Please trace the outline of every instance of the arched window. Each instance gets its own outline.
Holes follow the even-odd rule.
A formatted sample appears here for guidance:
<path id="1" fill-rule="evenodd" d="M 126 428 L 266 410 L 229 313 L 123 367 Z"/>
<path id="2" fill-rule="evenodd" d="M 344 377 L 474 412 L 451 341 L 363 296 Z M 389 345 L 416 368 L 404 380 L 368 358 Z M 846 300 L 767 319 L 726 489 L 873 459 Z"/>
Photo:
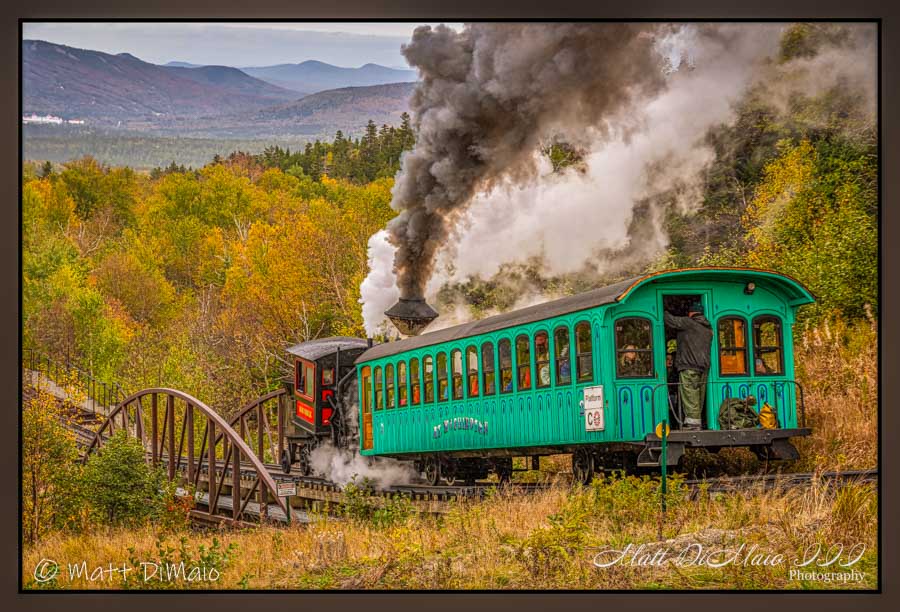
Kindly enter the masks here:
<path id="1" fill-rule="evenodd" d="M 756 375 L 780 375 L 784 373 L 782 328 L 780 319 L 773 316 L 761 316 L 755 318 L 753 322 L 753 333 L 754 343 L 753 347 L 754 357 L 754 371 Z"/>
<path id="2" fill-rule="evenodd" d="M 398 399 L 399 397 L 398 405 L 401 407 L 407 407 L 407 376 L 406 363 L 402 361 L 397 364 L 398 386 Z"/>
<path id="3" fill-rule="evenodd" d="M 482 361 L 483 379 L 484 395 L 489 396 L 495 394 L 496 388 L 494 354 L 494 348 L 492 342 L 485 342 L 482 346 Z"/>
<path id="4" fill-rule="evenodd" d="M 594 379 L 593 372 L 592 342 L 590 322 L 582 321 L 576 325 L 575 329 L 576 343 L 576 352 L 577 382 L 581 383 L 586 382 L 590 382 Z"/>
<path id="5" fill-rule="evenodd" d="M 411 384 L 411 405 L 417 405 L 420 403 L 420 379 L 419 362 L 418 358 L 412 358 L 409 365 Z"/>
<path id="6" fill-rule="evenodd" d="M 438 401 L 440 402 L 448 400 L 448 380 L 447 357 L 445 353 L 438 353 L 437 358 L 437 381 Z"/>
<path id="7" fill-rule="evenodd" d="M 454 400 L 459 400 L 463 398 L 463 375 L 462 352 L 458 349 L 451 351 L 452 383 L 452 396 Z"/>
<path id="8" fill-rule="evenodd" d="M 386 407 L 390 409 L 395 407 L 395 391 L 394 368 L 392 364 L 385 365 L 385 374 L 387 398 Z"/>
<path id="9" fill-rule="evenodd" d="M 650 320 L 638 317 L 630 317 L 617 320 L 615 324 L 616 359 L 616 373 L 618 378 L 644 378 L 653 376 L 652 327 Z"/>
<path id="10" fill-rule="evenodd" d="M 425 356 L 423 359 L 424 381 L 424 403 L 430 403 L 434 402 L 434 379 L 433 356 Z"/>
<path id="11" fill-rule="evenodd" d="M 549 334 L 544 331 L 539 331 L 534 336 L 536 384 L 536 388 L 545 388 L 551 385 Z"/>
<path id="12" fill-rule="evenodd" d="M 556 329 L 554 333 L 554 345 L 555 359 L 556 381 L 556 385 L 567 385 L 571 383 L 571 349 L 569 343 L 569 331 L 567 327 L 561 326 Z"/>
<path id="13" fill-rule="evenodd" d="M 467 391 L 469 398 L 479 396 L 479 389 L 478 382 L 479 378 L 478 367 L 478 353 L 476 347 L 474 345 L 467 347 L 466 352 Z"/>
<path id="14" fill-rule="evenodd" d="M 498 346 L 501 381 L 501 393 L 507 393 L 512 391 L 513 380 L 512 359 L 511 345 L 510 340 L 505 338 L 500 340 Z"/>
<path id="15" fill-rule="evenodd" d="M 741 317 L 724 317 L 718 320 L 719 359 L 720 375 L 748 375 L 747 356 L 746 322 Z"/>
<path id="16" fill-rule="evenodd" d="M 371 370 L 369 366 L 362 367 L 361 376 L 361 383 L 362 391 L 361 395 L 362 411 L 365 414 L 371 412 L 373 395 Z"/>
<path id="17" fill-rule="evenodd" d="M 521 391 L 531 389 L 531 349 L 528 336 L 521 334 L 516 339 L 516 354 L 517 376 L 517 390 Z"/>
<path id="18" fill-rule="evenodd" d="M 375 406 L 376 410 L 381 410 L 384 406 L 383 381 L 382 376 L 382 369 L 380 366 L 375 368 Z"/>

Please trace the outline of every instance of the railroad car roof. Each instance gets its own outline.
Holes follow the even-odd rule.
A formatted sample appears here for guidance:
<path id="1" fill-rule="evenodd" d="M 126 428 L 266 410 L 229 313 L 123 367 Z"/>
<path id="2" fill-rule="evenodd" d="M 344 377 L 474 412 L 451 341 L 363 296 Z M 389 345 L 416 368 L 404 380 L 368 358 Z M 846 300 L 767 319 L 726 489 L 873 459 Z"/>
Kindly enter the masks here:
<path id="1" fill-rule="evenodd" d="M 794 305 L 813 302 L 813 295 L 797 281 L 785 275 L 768 270 L 745 268 L 706 267 L 664 271 L 635 277 L 589 291 L 536 305 L 393 342 L 379 344 L 371 348 L 357 358 L 356 363 L 362 363 L 404 352 L 539 321 L 616 302 L 624 299 L 631 290 L 646 281 L 654 280 L 664 276 L 678 276 L 700 281 L 733 281 L 737 279 L 751 277 L 755 281 L 770 281 L 779 286 Z"/>
<path id="2" fill-rule="evenodd" d="M 574 295 L 451 327 L 393 342 L 376 345 L 358 358 L 357 363 L 385 357 L 401 352 L 517 326 L 582 310 L 613 302 L 641 277 L 637 277 L 611 285 Z"/>
<path id="3" fill-rule="evenodd" d="M 294 355 L 307 360 L 314 361 L 326 355 L 331 354 L 336 352 L 338 348 L 345 350 L 365 348 L 369 345 L 366 339 L 347 337 L 328 337 L 300 343 L 293 346 L 287 349 L 288 352 Z"/>

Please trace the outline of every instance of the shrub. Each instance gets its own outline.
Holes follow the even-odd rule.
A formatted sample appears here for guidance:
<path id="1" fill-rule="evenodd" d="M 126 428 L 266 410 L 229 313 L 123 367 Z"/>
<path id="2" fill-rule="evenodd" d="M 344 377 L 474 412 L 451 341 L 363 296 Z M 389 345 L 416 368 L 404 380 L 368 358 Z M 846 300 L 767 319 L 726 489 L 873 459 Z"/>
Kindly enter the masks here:
<path id="1" fill-rule="evenodd" d="M 101 520 L 110 524 L 136 524 L 160 513 L 160 506 L 169 502 L 164 478 L 160 469 L 153 469 L 145 462 L 145 452 L 140 442 L 127 436 L 127 432 L 119 431 L 91 456 L 85 467 L 85 483 L 90 492 L 90 503 Z"/>
<path id="2" fill-rule="evenodd" d="M 22 518 L 23 536 L 26 541 L 34 543 L 51 530 L 75 526 L 80 523 L 82 503 L 81 470 L 76 462 L 78 454 L 74 433 L 65 426 L 67 415 L 65 406 L 47 391 L 39 388 L 26 392 L 22 412 Z"/>

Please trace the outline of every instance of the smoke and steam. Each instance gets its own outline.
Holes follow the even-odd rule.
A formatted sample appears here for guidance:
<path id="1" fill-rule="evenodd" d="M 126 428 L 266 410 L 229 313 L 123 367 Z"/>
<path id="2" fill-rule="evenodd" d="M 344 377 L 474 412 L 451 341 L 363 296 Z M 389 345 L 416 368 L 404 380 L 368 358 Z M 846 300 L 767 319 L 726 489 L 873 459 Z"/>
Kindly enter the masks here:
<path id="1" fill-rule="evenodd" d="M 705 137 L 711 128 L 734 121 L 734 105 L 751 87 L 764 85 L 776 107 L 788 108 L 799 90 L 813 95 L 845 82 L 860 89 L 861 96 L 875 98 L 873 31 L 862 27 L 840 46 L 824 48 L 816 56 L 777 62 L 784 24 L 688 24 L 676 26 L 611 24 L 475 24 L 458 33 L 445 28 L 418 28 L 404 52 L 423 77 L 411 102 L 418 136 L 415 149 L 404 156 L 391 203 L 401 214 L 369 242 L 370 273 L 361 290 L 368 333 L 379 332 L 383 311 L 400 297 L 434 297 L 443 285 L 492 276 L 505 264 L 540 261 L 544 276 L 591 272 L 598 278 L 645 265 L 667 248 L 663 219 L 666 209 L 688 214 L 699 205 L 714 152 Z M 584 152 L 579 168 L 556 173 L 539 149 L 554 140 L 569 143 Z"/>
<path id="2" fill-rule="evenodd" d="M 313 474 L 326 478 L 342 487 L 351 482 L 360 483 L 366 481 L 380 489 L 385 489 L 398 484 L 407 484 L 414 481 L 418 475 L 410 463 L 383 457 L 366 457 L 358 454 L 359 431 L 358 386 L 350 385 L 342 399 L 342 405 L 350 408 L 342 412 L 343 425 L 342 429 L 347 437 L 342 448 L 337 447 L 329 441 L 316 447 L 310 455 L 310 466 Z"/>
<path id="3" fill-rule="evenodd" d="M 367 457 L 360 455 L 354 448 L 346 449 L 336 448 L 329 442 L 314 449 L 310 456 L 310 464 L 314 474 L 325 477 L 342 487 L 351 482 L 360 483 L 366 480 L 380 489 L 385 489 L 398 484 L 407 484 L 414 481 L 419 476 L 410 463 L 382 457 Z"/>
<path id="4" fill-rule="evenodd" d="M 392 206 L 401 212 L 388 226 L 391 243 L 397 247 L 394 264 L 401 298 L 423 298 L 439 247 L 445 243 L 455 222 L 479 190 L 489 190 L 505 179 L 520 184 L 536 175 L 535 155 L 542 138 L 555 133 L 573 143 L 582 142 L 586 127 L 606 133 L 614 116 L 664 87 L 662 59 L 654 49 L 654 33 L 660 26 L 617 24 L 599 28 L 592 24 L 470 24 L 460 33 L 443 26 L 417 28 L 403 53 L 411 65 L 418 68 L 422 82 L 410 101 L 418 137 L 415 149 L 404 157 L 402 169 L 394 188 Z"/>

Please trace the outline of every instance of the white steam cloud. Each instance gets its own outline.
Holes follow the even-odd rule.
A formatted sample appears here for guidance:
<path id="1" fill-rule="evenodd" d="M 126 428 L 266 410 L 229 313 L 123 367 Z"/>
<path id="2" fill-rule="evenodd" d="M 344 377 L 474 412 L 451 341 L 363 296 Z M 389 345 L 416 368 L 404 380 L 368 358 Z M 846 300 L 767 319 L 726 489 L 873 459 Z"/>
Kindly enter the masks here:
<path id="1" fill-rule="evenodd" d="M 380 489 L 386 489 L 394 485 L 407 484 L 416 479 L 418 475 L 411 464 L 381 457 L 366 457 L 359 454 L 354 448 L 348 449 L 335 448 L 330 442 L 315 448 L 310 455 L 310 465 L 314 474 L 328 479 L 342 487 L 351 482 L 358 484 L 367 481 Z"/>
<path id="2" fill-rule="evenodd" d="M 643 207 L 643 217 L 634 219 L 637 204 L 664 193 L 683 214 L 697 209 L 713 151 L 704 138 L 712 127 L 732 122 L 734 104 L 750 87 L 763 83 L 772 94 L 771 103 L 783 109 L 798 91 L 813 96 L 841 82 L 858 89 L 873 102 L 876 89 L 874 38 L 871 28 L 859 28 L 844 48 L 826 49 L 815 57 L 778 64 L 776 58 L 785 24 L 694 24 L 659 31 L 653 48 L 671 67 L 659 89 L 608 115 L 605 123 L 597 129 L 582 125 L 579 146 L 584 153 L 583 165 L 555 174 L 547 160 L 533 151 L 535 175 L 500 178 L 476 193 L 464 210 L 456 209 L 454 223 L 436 253 L 424 296 L 430 302 L 445 283 L 492 277 L 504 264 L 539 260 L 545 275 L 559 275 L 591 268 L 601 274 L 615 272 L 622 262 L 597 255 L 627 249 L 631 254 L 649 259 L 665 250 L 667 243 L 660 210 Z M 386 330 L 383 313 L 400 295 L 395 274 L 396 250 L 383 231 L 371 238 L 369 245 L 370 274 L 362 285 L 363 317 L 369 335 Z M 465 312 L 443 313 L 434 327 L 466 321 Z M 635 221 L 643 225 L 639 244 L 634 244 L 632 231 Z M 575 133 L 580 127 L 574 123 L 557 127 L 561 133 Z M 531 303 L 551 296 L 528 296 Z M 568 121 L 577 123 L 577 115 L 570 115 Z"/>

